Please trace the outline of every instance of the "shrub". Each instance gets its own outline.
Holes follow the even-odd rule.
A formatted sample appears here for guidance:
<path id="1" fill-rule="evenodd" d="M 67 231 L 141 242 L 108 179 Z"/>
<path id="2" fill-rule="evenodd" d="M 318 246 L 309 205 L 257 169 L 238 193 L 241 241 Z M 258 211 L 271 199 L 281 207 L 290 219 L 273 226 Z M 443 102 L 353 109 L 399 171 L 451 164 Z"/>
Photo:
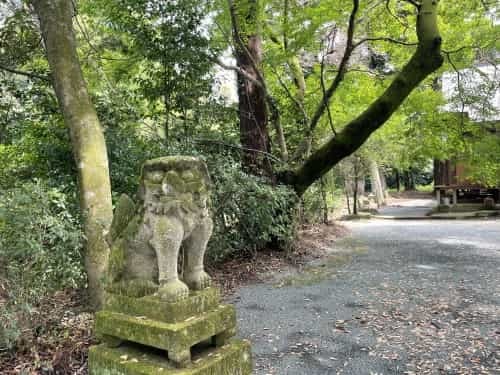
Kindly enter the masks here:
<path id="1" fill-rule="evenodd" d="M 324 200 L 323 202 L 321 188 L 319 183 L 314 183 L 305 193 L 302 197 L 301 202 L 300 221 L 304 224 L 313 224 L 322 222 L 323 218 Z"/>
<path id="2" fill-rule="evenodd" d="M 12 347 L 25 324 L 30 324 L 24 320 L 36 305 L 40 298 L 53 291 L 68 287 L 79 287 L 85 282 L 85 276 L 82 261 L 82 235 L 78 220 L 73 214 L 67 196 L 58 189 L 50 188 L 40 180 L 0 192 L 0 281 L 2 285 L 0 292 L 0 314 L 2 321 L 0 328 L 0 347 Z"/>
<path id="3" fill-rule="evenodd" d="M 286 248 L 293 239 L 295 231 L 295 211 L 297 200 L 295 193 L 289 188 L 284 186 L 272 186 L 266 183 L 263 179 L 244 173 L 239 165 L 230 158 L 208 161 L 213 183 L 212 206 L 213 204 L 214 231 L 207 254 L 209 259 L 217 261 L 231 254 L 257 251 L 272 243 L 282 248 Z"/>

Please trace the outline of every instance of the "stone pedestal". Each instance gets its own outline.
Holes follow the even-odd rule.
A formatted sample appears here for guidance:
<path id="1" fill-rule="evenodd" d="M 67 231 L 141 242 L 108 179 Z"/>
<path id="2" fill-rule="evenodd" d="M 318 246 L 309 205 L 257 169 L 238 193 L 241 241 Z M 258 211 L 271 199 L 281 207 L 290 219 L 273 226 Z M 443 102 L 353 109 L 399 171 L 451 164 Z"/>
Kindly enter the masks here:
<path id="1" fill-rule="evenodd" d="M 177 302 L 168 303 L 154 296 L 147 296 L 138 298 L 108 293 L 104 309 L 96 314 L 95 332 L 104 344 L 90 348 L 89 357 L 89 374 L 94 375 L 145 375 L 149 374 L 246 375 L 252 372 L 250 344 L 245 341 L 232 339 L 236 332 L 236 319 L 234 306 L 221 304 L 218 291 L 213 287 L 201 291 L 191 292 L 187 299 Z"/>

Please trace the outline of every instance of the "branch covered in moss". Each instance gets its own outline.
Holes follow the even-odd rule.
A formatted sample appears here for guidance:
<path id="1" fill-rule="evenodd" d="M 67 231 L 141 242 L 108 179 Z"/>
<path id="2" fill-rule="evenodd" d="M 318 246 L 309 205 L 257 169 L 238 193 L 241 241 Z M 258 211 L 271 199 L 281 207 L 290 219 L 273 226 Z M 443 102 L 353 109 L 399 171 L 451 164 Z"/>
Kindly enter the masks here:
<path id="1" fill-rule="evenodd" d="M 361 147 L 371 134 L 382 126 L 400 106 L 413 90 L 429 75 L 438 69 L 443 63 L 443 58 L 441 54 L 441 44 L 442 40 L 437 25 L 437 16 L 438 0 L 423 0 L 419 6 L 416 29 L 419 42 L 414 54 L 384 93 L 369 106 L 363 113 L 346 125 L 344 129 L 328 141 L 310 156 L 299 169 L 281 173 L 280 178 L 281 182 L 292 186 L 299 195 L 303 194 L 308 187 L 326 173 L 341 160 Z"/>

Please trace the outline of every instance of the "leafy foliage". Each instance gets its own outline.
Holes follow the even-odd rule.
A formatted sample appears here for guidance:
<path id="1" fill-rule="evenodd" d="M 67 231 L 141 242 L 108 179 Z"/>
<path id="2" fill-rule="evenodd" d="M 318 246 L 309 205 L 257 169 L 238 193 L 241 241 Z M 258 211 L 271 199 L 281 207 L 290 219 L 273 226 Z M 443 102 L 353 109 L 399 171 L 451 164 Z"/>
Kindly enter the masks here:
<path id="1" fill-rule="evenodd" d="M 70 205 L 67 196 L 58 189 L 50 188 L 42 181 L 37 180 L 32 183 L 27 183 L 21 186 L 2 191 L 0 197 L 0 278 L 2 286 L 2 295 L 5 299 L 0 305 L 0 314 L 2 318 L 2 325 L 0 329 L 0 347 L 11 347 L 20 333 L 21 326 L 17 326 L 25 312 L 36 307 L 37 301 L 44 296 L 58 289 L 81 287 L 85 282 L 85 275 L 82 262 L 82 235 L 78 219 L 70 213 L 75 211 Z"/>
<path id="2" fill-rule="evenodd" d="M 97 51 L 105 57 L 104 69 L 111 72 L 110 79 L 117 82 L 126 82 L 128 87 L 149 101 L 151 113 L 168 126 L 169 116 L 178 116 L 188 110 L 197 107 L 199 98 L 210 95 L 211 51 L 208 38 L 208 25 L 204 21 L 209 8 L 209 3 L 190 0 L 172 1 L 143 0 L 139 1 L 119 0 L 104 1 L 96 0 L 88 0 L 82 3 L 82 12 L 89 16 L 83 19 L 99 32 L 93 35 L 95 41 L 83 40 L 84 44 L 90 43 L 93 47 L 93 54 Z M 89 27 L 85 27 L 83 20 L 79 23 L 85 31 L 84 36 L 90 37 Z"/>
<path id="3" fill-rule="evenodd" d="M 254 253 L 271 243 L 283 247 L 288 246 L 294 237 L 295 229 L 294 214 L 297 198 L 294 192 L 286 186 L 271 186 L 260 178 L 246 173 L 242 171 L 240 165 L 229 158 L 224 161 L 220 159 L 215 163 L 210 163 L 211 171 L 214 187 L 212 198 L 215 224 L 214 234 L 209 244 L 208 256 L 213 260 L 219 260 L 231 254 L 249 252 Z"/>

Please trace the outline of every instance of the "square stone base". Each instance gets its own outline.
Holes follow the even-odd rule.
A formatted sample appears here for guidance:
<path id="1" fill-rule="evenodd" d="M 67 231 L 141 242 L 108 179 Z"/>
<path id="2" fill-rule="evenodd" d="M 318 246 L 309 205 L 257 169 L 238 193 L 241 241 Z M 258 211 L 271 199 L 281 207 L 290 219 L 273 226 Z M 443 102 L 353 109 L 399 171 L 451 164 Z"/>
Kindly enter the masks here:
<path id="1" fill-rule="evenodd" d="M 252 369 L 251 350 L 249 342 L 242 340 L 232 340 L 219 348 L 193 348 L 193 361 L 184 369 L 175 368 L 167 358 L 166 353 L 149 351 L 147 348 L 124 344 L 116 348 L 110 348 L 103 344 L 91 347 L 89 351 L 89 375 L 252 375 Z"/>
<path id="2" fill-rule="evenodd" d="M 167 302 L 163 301 L 158 297 L 153 295 L 149 295 L 141 297 L 132 297 L 116 293 L 106 292 L 104 310 L 135 316 L 142 316 L 154 320 L 169 323 L 175 323 L 184 321 L 194 316 L 198 316 L 204 313 L 214 309 L 220 304 L 220 296 L 219 292 L 216 288 L 212 287 L 199 291 L 191 291 L 188 298 L 178 302 Z"/>
<path id="3" fill-rule="evenodd" d="M 179 366 L 183 366 L 190 361 L 190 348 L 206 340 L 211 339 L 219 346 L 223 345 L 226 340 L 235 335 L 236 331 L 236 319 L 234 307 L 230 305 L 219 305 L 216 309 L 188 319 L 180 323 L 167 323 L 149 319 L 141 316 L 137 317 L 109 311 L 101 311 L 96 314 L 95 328 L 97 335 L 110 346 L 115 346 L 128 341 L 167 351 L 170 359 Z"/>

